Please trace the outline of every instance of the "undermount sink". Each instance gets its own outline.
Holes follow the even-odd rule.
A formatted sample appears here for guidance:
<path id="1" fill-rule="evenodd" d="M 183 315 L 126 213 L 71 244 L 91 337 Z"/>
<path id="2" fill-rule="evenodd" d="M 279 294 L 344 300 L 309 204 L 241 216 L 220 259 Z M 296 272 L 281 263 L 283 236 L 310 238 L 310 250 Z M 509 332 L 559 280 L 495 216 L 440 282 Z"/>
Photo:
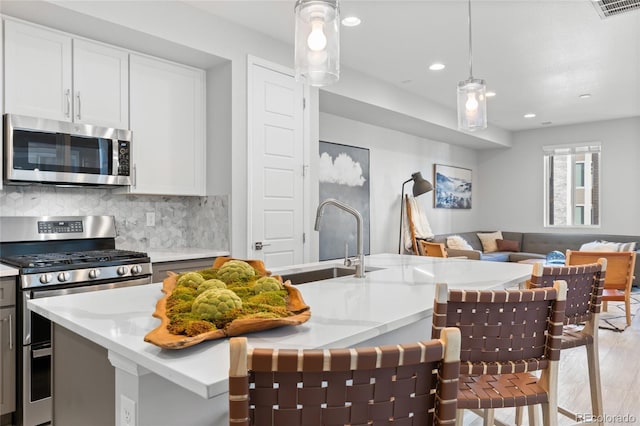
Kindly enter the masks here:
<path id="1" fill-rule="evenodd" d="M 353 275 L 355 274 L 355 268 L 342 267 L 338 266 L 334 266 L 326 268 L 312 270 L 301 272 L 294 272 L 281 274 L 282 279 L 285 281 L 289 280 L 292 285 L 296 285 L 311 282 Z M 365 267 L 365 273 L 382 269 L 383 268 Z"/>

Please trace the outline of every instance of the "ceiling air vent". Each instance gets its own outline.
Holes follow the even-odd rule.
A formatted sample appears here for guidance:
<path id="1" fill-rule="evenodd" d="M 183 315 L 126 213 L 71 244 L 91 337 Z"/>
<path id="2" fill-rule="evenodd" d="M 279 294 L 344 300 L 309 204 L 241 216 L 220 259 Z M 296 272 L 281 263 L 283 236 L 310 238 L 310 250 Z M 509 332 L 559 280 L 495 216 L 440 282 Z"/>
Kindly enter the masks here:
<path id="1" fill-rule="evenodd" d="M 640 9 L 640 0 L 592 0 L 592 2 L 602 19 L 609 17 L 626 13 L 631 11 Z"/>

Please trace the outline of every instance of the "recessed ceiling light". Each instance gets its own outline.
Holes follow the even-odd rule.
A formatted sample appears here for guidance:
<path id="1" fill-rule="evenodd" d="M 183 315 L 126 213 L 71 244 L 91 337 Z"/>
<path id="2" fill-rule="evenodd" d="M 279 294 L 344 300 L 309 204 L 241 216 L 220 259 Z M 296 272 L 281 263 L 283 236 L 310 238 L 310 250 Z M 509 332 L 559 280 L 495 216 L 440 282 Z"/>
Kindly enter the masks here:
<path id="1" fill-rule="evenodd" d="M 591 94 L 589 93 L 583 93 L 585 94 L 580 94 L 579 97 L 581 99 L 586 99 L 591 97 Z"/>
<path id="2" fill-rule="evenodd" d="M 532 113 L 528 113 L 524 115 L 524 118 L 532 118 L 536 117 L 536 114 Z"/>
<path id="3" fill-rule="evenodd" d="M 346 17 L 341 21 L 343 26 L 349 27 L 353 27 L 357 26 L 361 24 L 361 19 L 357 17 L 353 16 L 348 16 L 350 17 Z"/>
<path id="4" fill-rule="evenodd" d="M 445 65 L 441 63 L 434 63 L 429 66 L 429 68 L 430 70 L 435 71 L 443 70 L 445 67 Z"/>
<path id="5" fill-rule="evenodd" d="M 496 92 L 492 91 L 487 91 L 485 94 L 486 97 L 491 98 L 489 97 L 494 97 L 496 96 Z"/>

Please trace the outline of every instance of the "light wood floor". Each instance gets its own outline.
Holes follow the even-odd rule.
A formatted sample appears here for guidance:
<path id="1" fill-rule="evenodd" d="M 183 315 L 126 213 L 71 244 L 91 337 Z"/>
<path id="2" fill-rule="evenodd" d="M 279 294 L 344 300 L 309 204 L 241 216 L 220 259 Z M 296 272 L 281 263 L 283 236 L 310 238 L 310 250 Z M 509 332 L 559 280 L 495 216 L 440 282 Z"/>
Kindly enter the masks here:
<path id="1" fill-rule="evenodd" d="M 640 425 L 640 311 L 633 318 L 631 326 L 622 332 L 599 329 L 599 351 L 603 392 L 603 406 L 605 414 L 610 418 L 606 425 L 621 424 Z M 590 413 L 590 397 L 586 358 L 586 350 L 582 347 L 562 351 L 559 376 L 559 405 L 577 413 Z M 496 409 L 496 419 L 509 424 L 514 424 L 515 409 Z M 482 425 L 482 420 L 472 413 L 465 411 L 464 424 L 471 426 Z M 558 426 L 573 425 L 577 423 L 564 416 L 558 415 Z M 626 416 L 631 420 L 619 421 L 611 416 Z M 526 410 L 524 424 L 528 424 Z"/>

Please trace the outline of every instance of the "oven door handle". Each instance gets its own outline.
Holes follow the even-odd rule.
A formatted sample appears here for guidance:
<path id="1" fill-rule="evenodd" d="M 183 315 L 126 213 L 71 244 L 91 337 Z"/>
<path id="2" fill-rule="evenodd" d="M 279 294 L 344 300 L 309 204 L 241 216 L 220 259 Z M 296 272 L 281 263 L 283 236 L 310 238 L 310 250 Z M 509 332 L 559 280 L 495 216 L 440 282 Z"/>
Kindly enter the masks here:
<path id="1" fill-rule="evenodd" d="M 34 359 L 41 358 L 52 355 L 52 349 L 53 348 L 49 347 L 47 348 L 32 350 L 32 358 Z"/>

